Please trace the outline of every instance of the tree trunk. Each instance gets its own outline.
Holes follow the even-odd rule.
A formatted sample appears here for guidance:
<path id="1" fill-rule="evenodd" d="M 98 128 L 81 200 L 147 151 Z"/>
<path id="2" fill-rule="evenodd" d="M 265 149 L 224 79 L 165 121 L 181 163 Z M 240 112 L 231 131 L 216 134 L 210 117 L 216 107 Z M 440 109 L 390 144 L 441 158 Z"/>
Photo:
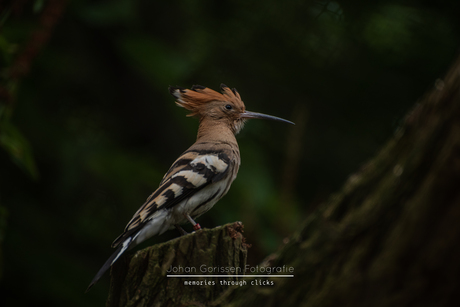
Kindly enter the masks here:
<path id="1" fill-rule="evenodd" d="M 248 283 L 243 287 L 199 286 L 183 286 L 185 279 L 175 278 L 165 279 L 165 271 L 170 265 L 198 267 L 203 264 L 210 266 L 234 266 L 245 267 L 246 247 L 240 232 L 228 232 L 229 226 L 208 230 L 152 247 L 137 253 L 129 263 L 114 267 L 112 287 L 107 306 L 171 306 L 175 305 L 274 306 L 460 306 L 460 71 L 460 61 L 458 59 L 444 81 L 438 80 L 434 89 L 406 116 L 404 124 L 396 131 L 394 136 L 374 158 L 349 178 L 341 191 L 334 195 L 306 220 L 300 228 L 278 252 L 268 257 L 263 265 L 275 268 L 293 268 L 293 277 L 243 279 Z M 259 285 L 259 281 L 268 281 L 270 285 Z M 251 285 L 253 279 L 258 285 Z"/>
<path id="2" fill-rule="evenodd" d="M 269 258 L 267 264 L 275 267 L 285 265 L 293 266 L 295 278 L 274 278 L 275 285 L 268 291 L 256 286 L 238 289 L 224 300 L 227 306 L 349 306 L 460 306 L 460 79 L 460 61 L 458 59 L 444 81 L 438 80 L 434 89 L 407 115 L 403 126 L 396 131 L 394 136 L 375 158 L 348 179 L 342 190 L 309 217 L 301 228 L 279 252 Z"/>

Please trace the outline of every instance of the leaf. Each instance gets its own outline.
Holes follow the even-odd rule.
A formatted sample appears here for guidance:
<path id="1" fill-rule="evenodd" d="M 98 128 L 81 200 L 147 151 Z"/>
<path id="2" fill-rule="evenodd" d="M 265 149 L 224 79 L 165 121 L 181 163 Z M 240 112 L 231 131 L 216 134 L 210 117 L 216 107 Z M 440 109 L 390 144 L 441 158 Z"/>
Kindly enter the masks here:
<path id="1" fill-rule="evenodd" d="M 38 179 L 38 172 L 29 142 L 22 134 L 9 120 L 9 116 L 6 114 L 8 111 L 7 107 L 0 105 L 0 146 L 8 153 L 15 164 L 17 165 L 27 173 L 34 179 Z"/>

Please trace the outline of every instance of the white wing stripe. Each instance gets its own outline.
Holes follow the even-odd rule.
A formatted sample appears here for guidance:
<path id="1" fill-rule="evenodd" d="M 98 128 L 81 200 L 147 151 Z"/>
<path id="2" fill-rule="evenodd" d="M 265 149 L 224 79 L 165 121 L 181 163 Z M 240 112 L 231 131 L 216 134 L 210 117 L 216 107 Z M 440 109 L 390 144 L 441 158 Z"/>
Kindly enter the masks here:
<path id="1" fill-rule="evenodd" d="M 228 164 L 226 163 L 216 155 L 204 155 L 198 157 L 191 162 L 189 163 L 193 166 L 195 166 L 200 163 L 204 164 L 207 168 L 218 172 L 216 173 L 221 173 L 225 171 L 228 167 Z"/>
<path id="2" fill-rule="evenodd" d="M 207 179 L 203 175 L 190 170 L 186 170 L 188 171 L 181 171 L 173 175 L 172 178 L 178 177 L 181 176 L 185 178 L 188 182 L 192 184 L 196 187 L 198 187 L 206 183 L 207 181 Z"/>
<path id="3" fill-rule="evenodd" d="M 183 187 L 175 183 L 172 183 L 168 188 L 168 190 L 170 190 L 174 192 L 174 196 L 177 197 L 181 195 L 183 190 Z"/>

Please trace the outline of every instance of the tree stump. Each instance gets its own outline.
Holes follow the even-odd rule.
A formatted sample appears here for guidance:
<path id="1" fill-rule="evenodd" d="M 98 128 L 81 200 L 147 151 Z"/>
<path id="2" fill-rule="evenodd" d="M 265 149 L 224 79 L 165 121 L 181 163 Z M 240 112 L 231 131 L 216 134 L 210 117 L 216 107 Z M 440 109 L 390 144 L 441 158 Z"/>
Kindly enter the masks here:
<path id="1" fill-rule="evenodd" d="M 195 275 L 218 274 L 229 275 L 233 272 L 220 272 L 220 268 L 245 268 L 247 256 L 247 245 L 242 234 L 243 226 L 241 221 L 211 229 L 204 229 L 161 244 L 154 245 L 122 258 L 113 266 L 111 273 L 112 277 L 107 307 L 124 306 L 203 306 L 204 301 L 214 300 L 230 287 L 220 285 L 215 278 L 205 278 L 189 277 L 183 278 L 167 277 L 167 275 Z M 229 277 L 225 280 L 236 280 L 236 278 Z M 208 272 L 215 270 L 219 272 Z"/>

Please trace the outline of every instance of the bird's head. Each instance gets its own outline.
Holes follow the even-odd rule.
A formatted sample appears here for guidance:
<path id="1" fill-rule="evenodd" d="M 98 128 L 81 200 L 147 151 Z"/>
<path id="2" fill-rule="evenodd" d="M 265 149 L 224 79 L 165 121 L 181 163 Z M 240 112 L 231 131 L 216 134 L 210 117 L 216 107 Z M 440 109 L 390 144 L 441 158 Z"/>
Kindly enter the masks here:
<path id="1" fill-rule="evenodd" d="M 229 126 L 236 135 L 242 128 L 246 119 L 252 118 L 256 118 L 280 121 L 292 124 L 294 123 L 281 118 L 265 114 L 247 111 L 243 102 L 238 92 L 234 88 L 232 89 L 221 83 L 221 93 L 215 91 L 200 85 L 195 85 L 188 89 L 177 87 L 169 87 L 171 93 L 176 99 L 176 104 L 192 112 L 187 116 L 193 116 L 198 117 L 200 121 L 208 120 L 221 122 Z"/>

